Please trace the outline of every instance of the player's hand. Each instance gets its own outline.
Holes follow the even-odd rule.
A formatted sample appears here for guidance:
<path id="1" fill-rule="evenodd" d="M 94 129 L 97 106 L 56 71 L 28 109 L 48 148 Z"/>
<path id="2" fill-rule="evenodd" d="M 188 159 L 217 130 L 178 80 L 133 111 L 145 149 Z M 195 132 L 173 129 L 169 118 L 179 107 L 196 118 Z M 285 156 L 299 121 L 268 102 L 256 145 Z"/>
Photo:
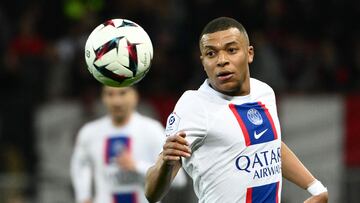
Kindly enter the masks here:
<path id="1" fill-rule="evenodd" d="M 313 196 L 304 201 L 304 203 L 327 203 L 328 201 L 328 192 L 325 192 L 318 195 L 314 196 Z"/>
<path id="2" fill-rule="evenodd" d="M 174 135 L 167 137 L 165 144 L 163 146 L 163 150 L 162 155 L 163 161 L 167 163 L 168 164 L 173 165 L 177 163 L 180 159 L 182 157 L 186 157 L 186 158 L 191 156 L 191 150 L 188 143 L 185 138 L 186 136 L 187 135 L 183 132 L 179 132 Z"/>
<path id="3" fill-rule="evenodd" d="M 129 150 L 124 150 L 123 152 L 119 154 L 116 158 L 116 161 L 119 166 L 120 167 L 124 170 L 129 171 L 135 171 L 136 169 L 136 165 L 134 160 Z"/>
<path id="4" fill-rule="evenodd" d="M 86 200 L 81 203 L 92 203 L 92 201 L 90 200 Z"/>

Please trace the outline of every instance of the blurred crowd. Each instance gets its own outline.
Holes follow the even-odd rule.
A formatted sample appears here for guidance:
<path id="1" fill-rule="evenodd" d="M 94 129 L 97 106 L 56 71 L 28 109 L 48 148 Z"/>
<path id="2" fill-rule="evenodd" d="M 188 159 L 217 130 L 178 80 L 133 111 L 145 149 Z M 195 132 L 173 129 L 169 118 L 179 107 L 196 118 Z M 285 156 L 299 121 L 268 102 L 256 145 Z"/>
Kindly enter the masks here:
<path id="1" fill-rule="evenodd" d="M 249 34 L 251 43 L 255 48 L 255 61 L 250 67 L 252 76 L 268 83 L 274 88 L 277 94 L 297 93 L 306 94 L 323 93 L 354 94 L 360 90 L 360 27 L 357 21 L 360 17 L 360 6 L 358 1 L 322 0 L 315 1 L 307 0 L 284 1 L 280 0 L 263 1 L 259 0 L 246 1 L 236 0 L 194 0 L 190 1 L 174 0 L 68 0 L 56 1 L 34 0 L 30 1 L 14 0 L 0 3 L 0 87 L 2 95 L 0 102 L 0 173 L 12 173 L 23 172 L 31 179 L 37 176 L 38 155 L 35 147 L 37 137 L 34 125 L 34 116 L 37 109 L 50 102 L 61 100 L 79 100 L 86 112 L 91 111 L 91 105 L 98 98 L 99 84 L 87 71 L 84 58 L 84 46 L 87 36 L 95 26 L 111 18 L 125 18 L 137 22 L 148 32 L 154 44 L 154 59 L 150 72 L 137 86 L 143 98 L 153 102 L 161 113 L 164 104 L 170 108 L 184 90 L 197 88 L 205 78 L 199 59 L 198 41 L 201 30 L 208 21 L 219 16 L 233 17 L 242 22 Z M 30 186 L 23 191 L 30 196 L 35 193 L 34 188 Z"/>

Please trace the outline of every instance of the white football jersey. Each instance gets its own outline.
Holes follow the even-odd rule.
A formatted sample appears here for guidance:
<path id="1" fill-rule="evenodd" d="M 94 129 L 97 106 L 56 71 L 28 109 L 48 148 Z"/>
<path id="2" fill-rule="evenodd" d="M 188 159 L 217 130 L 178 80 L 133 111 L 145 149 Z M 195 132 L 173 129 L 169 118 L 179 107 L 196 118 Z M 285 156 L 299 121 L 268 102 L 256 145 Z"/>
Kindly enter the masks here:
<path id="1" fill-rule="evenodd" d="M 148 169 L 155 163 L 159 153 L 159 149 L 164 143 L 164 130 L 161 124 L 154 120 L 134 112 L 130 120 L 125 126 L 119 128 L 113 125 L 110 117 L 106 116 L 85 125 L 79 132 L 72 159 L 71 166 L 71 173 L 77 202 L 82 202 L 87 199 L 93 199 L 93 203 L 147 203 L 144 193 L 144 187 L 145 175 Z M 122 170 L 115 161 L 116 157 L 125 150 L 129 150 L 136 163 L 137 172 L 130 172 Z M 186 179 L 183 173 L 179 184 L 184 186 Z M 91 195 L 92 187 L 92 176 L 94 184 L 95 194 Z"/>
<path id="2" fill-rule="evenodd" d="M 193 179 L 194 189 L 200 203 L 276 203 L 280 202 L 282 177 L 281 170 L 281 137 L 280 124 L 278 119 L 274 92 L 268 85 L 258 80 L 250 78 L 250 94 L 245 96 L 228 96 L 220 93 L 211 88 L 207 80 L 197 91 L 186 91 L 179 100 L 175 107 L 174 112 L 168 117 L 166 131 L 167 136 L 180 131 L 186 132 L 186 138 L 191 145 L 192 153 L 191 158 L 182 158 L 182 165 L 185 170 Z"/>

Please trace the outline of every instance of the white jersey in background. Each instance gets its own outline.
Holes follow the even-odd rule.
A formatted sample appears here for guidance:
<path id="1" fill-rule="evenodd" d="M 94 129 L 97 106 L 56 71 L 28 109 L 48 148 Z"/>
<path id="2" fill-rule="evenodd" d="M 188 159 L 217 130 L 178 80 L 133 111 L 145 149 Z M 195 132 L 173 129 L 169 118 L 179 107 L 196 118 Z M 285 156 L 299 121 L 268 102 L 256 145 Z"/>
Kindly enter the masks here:
<path id="1" fill-rule="evenodd" d="M 147 169 L 152 166 L 159 154 L 159 149 L 164 143 L 164 133 L 162 125 L 158 122 L 154 120 L 134 112 L 127 124 L 120 128 L 113 125 L 110 117 L 106 116 L 89 123 L 82 127 L 78 135 L 71 163 L 71 174 L 77 203 L 80 203 L 88 199 L 92 199 L 94 203 L 147 203 L 144 193 L 144 182 Z M 125 150 L 129 150 L 136 163 L 136 172 L 129 172 L 121 170 L 114 158 Z M 184 185 L 186 180 L 183 173 L 177 180 L 177 185 Z M 94 181 L 95 195 L 92 194 L 92 184 Z"/>
<path id="2" fill-rule="evenodd" d="M 274 92 L 268 85 L 258 80 L 250 78 L 250 94 L 245 96 L 229 96 L 219 93 L 210 87 L 207 80 L 197 91 L 188 91 L 183 94 L 176 105 L 174 111 L 168 118 L 166 130 L 166 135 L 172 135 L 179 131 L 184 131 L 192 151 L 191 158 L 182 158 L 182 165 L 186 172 L 192 177 L 195 191 L 200 203 L 279 203 L 281 195 L 281 135 Z"/>

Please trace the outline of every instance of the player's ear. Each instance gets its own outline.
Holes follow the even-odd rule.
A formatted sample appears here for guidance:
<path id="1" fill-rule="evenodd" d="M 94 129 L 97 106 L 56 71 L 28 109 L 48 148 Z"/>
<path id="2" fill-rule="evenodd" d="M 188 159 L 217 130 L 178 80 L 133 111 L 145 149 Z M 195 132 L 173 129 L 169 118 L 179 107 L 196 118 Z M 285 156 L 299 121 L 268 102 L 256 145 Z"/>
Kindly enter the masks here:
<path id="1" fill-rule="evenodd" d="M 131 91 L 133 92 L 134 102 L 136 107 L 139 101 L 139 96 L 140 96 L 136 88 L 135 87 L 131 87 Z"/>
<path id="2" fill-rule="evenodd" d="M 249 64 L 253 62 L 254 54 L 254 47 L 252 46 L 248 46 L 248 62 Z"/>
<path id="3" fill-rule="evenodd" d="M 135 89 L 135 97 L 136 105 L 139 101 L 139 94 Z"/>

